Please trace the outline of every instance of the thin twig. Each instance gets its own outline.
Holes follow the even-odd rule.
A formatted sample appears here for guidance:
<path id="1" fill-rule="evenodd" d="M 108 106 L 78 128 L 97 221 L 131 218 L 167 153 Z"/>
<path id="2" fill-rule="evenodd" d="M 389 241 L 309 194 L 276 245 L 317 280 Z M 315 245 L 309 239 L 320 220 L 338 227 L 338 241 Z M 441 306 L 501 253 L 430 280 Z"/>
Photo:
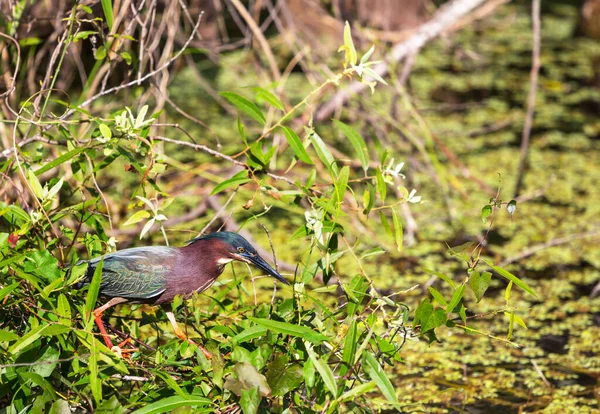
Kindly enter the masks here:
<path id="1" fill-rule="evenodd" d="M 95 95 L 80 104 L 79 107 L 84 107 L 101 97 L 138 84 L 152 77 L 168 67 L 185 51 L 194 37 L 202 19 L 203 13 L 202 11 L 198 18 L 198 20 L 186 42 L 178 52 L 171 58 L 158 68 L 148 73 L 142 77 L 121 85 L 110 88 Z M 63 118 L 71 115 L 74 111 L 70 109 L 63 117 Z"/>
<path id="2" fill-rule="evenodd" d="M 519 196 L 523 182 L 524 171 L 528 153 L 531 132 L 535 109 L 535 102 L 537 90 L 539 70 L 541 65 L 540 59 L 541 39 L 541 33 L 540 8 L 541 0 L 533 0 L 532 5 L 533 38 L 532 65 L 530 75 L 530 83 L 526 117 L 522 137 L 520 156 L 517 178 L 514 193 L 514 197 Z"/>
<path id="3" fill-rule="evenodd" d="M 535 245 L 527 249 L 521 253 L 515 256 L 508 258 L 504 260 L 498 264 L 499 267 L 503 267 L 511 263 L 521 260 L 525 258 L 533 255 L 545 249 L 572 242 L 573 241 L 586 238 L 592 238 L 600 236 L 600 228 L 591 231 L 567 236 L 553 239 L 546 242 Z"/>
<path id="4" fill-rule="evenodd" d="M 0 32 L 0 36 L 1 36 L 9 40 L 15 44 L 17 50 L 17 54 L 16 59 L 17 59 L 14 71 L 12 76 L 10 88 L 9 86 L 6 91 L 0 94 L 0 98 L 7 97 L 15 90 L 17 77 L 20 65 L 20 61 L 21 57 L 20 56 L 21 52 L 19 44 L 14 38 L 4 33 Z"/>
<path id="5" fill-rule="evenodd" d="M 280 72 L 270 47 L 260 28 L 258 26 L 250 14 L 240 1 L 241 0 L 230 0 L 238 12 L 246 22 L 252 31 L 255 37 L 258 41 L 263 51 L 268 62 L 273 76 L 276 81 L 280 80 L 281 76 Z"/>

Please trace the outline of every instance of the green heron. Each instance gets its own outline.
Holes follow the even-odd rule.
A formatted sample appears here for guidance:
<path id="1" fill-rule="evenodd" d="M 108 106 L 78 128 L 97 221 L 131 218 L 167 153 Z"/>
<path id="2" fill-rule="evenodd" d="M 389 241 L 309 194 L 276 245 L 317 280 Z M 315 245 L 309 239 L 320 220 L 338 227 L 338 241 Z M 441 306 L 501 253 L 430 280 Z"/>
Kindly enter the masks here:
<path id="1" fill-rule="evenodd" d="M 124 249 L 104 256 L 99 294 L 111 300 L 94 310 L 95 321 L 109 349 L 115 349 L 102 321 L 102 313 L 111 307 L 126 302 L 159 305 L 170 304 L 178 294 L 188 299 L 194 292 L 201 292 L 207 289 L 222 273 L 226 264 L 234 260 L 253 264 L 286 285 L 290 284 L 260 256 L 249 242 L 240 235 L 230 232 L 217 232 L 192 239 L 186 247 L 177 248 L 162 246 L 153 246 Z M 169 309 L 166 313 L 176 335 L 181 339 L 194 344 L 178 326 L 173 312 Z M 79 286 L 89 285 L 95 270 L 101 258 L 96 258 L 89 261 L 85 277 Z M 132 352 L 121 348 L 127 340 L 116 347 L 119 352 Z M 211 357 L 204 349 L 200 347 L 207 357 Z"/>

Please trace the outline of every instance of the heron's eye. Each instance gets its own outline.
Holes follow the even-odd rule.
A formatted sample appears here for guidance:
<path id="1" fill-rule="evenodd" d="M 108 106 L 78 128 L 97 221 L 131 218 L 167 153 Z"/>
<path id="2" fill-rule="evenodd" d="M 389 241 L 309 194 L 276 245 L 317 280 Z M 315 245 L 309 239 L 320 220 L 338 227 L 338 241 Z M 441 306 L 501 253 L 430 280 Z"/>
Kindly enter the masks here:
<path id="1" fill-rule="evenodd" d="M 245 251 L 246 250 L 242 247 L 238 247 L 237 251 L 240 253 L 244 253 Z"/>

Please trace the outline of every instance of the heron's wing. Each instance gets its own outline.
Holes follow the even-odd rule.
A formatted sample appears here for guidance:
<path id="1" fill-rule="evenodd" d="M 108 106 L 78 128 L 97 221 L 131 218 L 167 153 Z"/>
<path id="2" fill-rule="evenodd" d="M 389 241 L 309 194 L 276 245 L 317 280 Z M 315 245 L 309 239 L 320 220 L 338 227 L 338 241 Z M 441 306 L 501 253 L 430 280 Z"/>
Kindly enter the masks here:
<path id="1" fill-rule="evenodd" d="M 176 260 L 178 253 L 177 249 L 159 246 L 146 247 L 127 249 L 106 255 L 102 267 L 102 277 L 100 287 L 100 294 L 109 297 L 120 297 L 141 300 L 153 298 L 165 292 L 167 275 L 171 272 L 176 264 Z M 96 258 L 89 262 L 87 277 L 89 283 L 101 258 Z"/>

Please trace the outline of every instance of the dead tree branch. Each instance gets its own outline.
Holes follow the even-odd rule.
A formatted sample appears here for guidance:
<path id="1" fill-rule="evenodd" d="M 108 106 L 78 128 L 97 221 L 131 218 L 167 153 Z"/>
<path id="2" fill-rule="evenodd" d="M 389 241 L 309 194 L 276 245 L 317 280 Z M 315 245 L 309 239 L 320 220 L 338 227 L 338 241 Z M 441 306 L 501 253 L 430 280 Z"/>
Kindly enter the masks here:
<path id="1" fill-rule="evenodd" d="M 391 52 L 386 57 L 385 61 L 373 67 L 376 73 L 382 76 L 388 73 L 390 66 L 390 62 L 397 62 L 410 55 L 416 54 L 423 46 L 446 30 L 452 26 L 460 19 L 482 4 L 487 0 L 455 0 L 440 9 L 431 20 L 424 24 L 410 37 L 405 41 L 394 46 Z M 327 102 L 318 109 L 315 114 L 315 119 L 319 121 L 327 119 L 334 113 L 336 109 L 342 105 L 354 95 L 366 89 L 368 85 L 355 81 L 347 88 L 338 92 Z"/>

